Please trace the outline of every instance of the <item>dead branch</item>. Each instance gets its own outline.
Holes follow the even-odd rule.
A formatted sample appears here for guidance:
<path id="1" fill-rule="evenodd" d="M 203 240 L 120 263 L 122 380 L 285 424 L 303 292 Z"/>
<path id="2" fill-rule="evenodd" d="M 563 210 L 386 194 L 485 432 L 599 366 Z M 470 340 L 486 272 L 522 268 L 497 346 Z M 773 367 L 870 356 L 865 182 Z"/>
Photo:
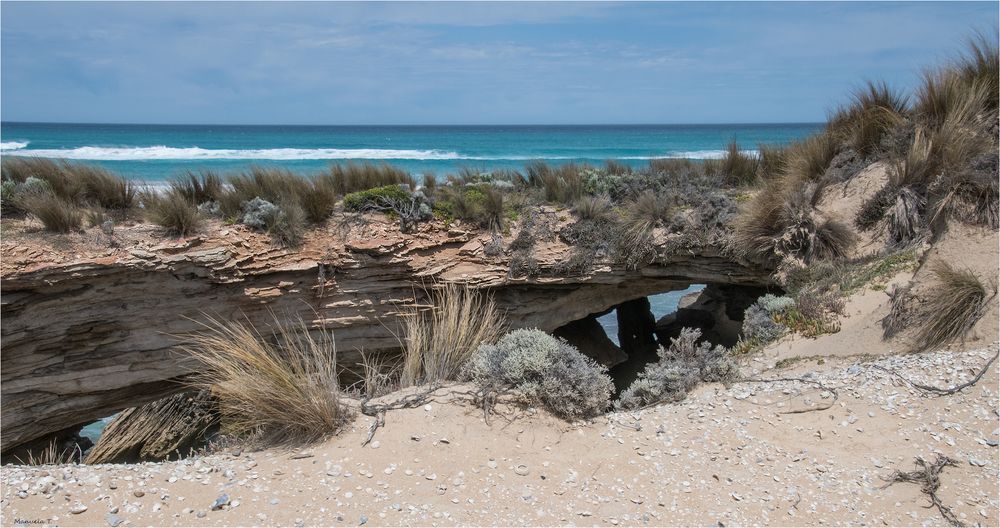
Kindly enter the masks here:
<path id="1" fill-rule="evenodd" d="M 919 469 L 909 472 L 903 472 L 896 470 L 887 478 L 883 479 L 888 482 L 882 489 L 886 488 L 898 482 L 916 483 L 921 485 L 921 492 L 929 496 L 932 506 L 936 506 L 943 517 L 953 526 L 960 527 L 965 525 L 954 515 L 950 508 L 944 505 L 936 493 L 940 485 L 940 474 L 945 466 L 957 466 L 958 462 L 951 458 L 939 454 L 932 464 L 919 457 L 915 458 Z"/>
<path id="2" fill-rule="evenodd" d="M 821 382 L 804 378 L 792 377 L 794 378 L 753 379 L 748 378 L 737 380 L 737 382 L 757 383 L 786 382 L 798 382 L 811 384 L 816 386 L 820 389 L 832 393 L 832 399 L 829 404 L 819 407 L 800 409 L 781 412 L 778 414 L 797 414 L 817 411 L 821 411 L 829 409 L 838 401 L 839 395 L 837 391 L 822 384 Z"/>
<path id="3" fill-rule="evenodd" d="M 871 365 L 876 369 L 881 370 L 900 379 L 905 383 L 916 389 L 941 396 L 954 394 L 977 383 L 985 374 L 1000 355 L 1000 351 L 990 359 L 972 380 L 949 388 L 942 388 L 916 383 L 906 378 L 894 370 L 877 365 Z"/>

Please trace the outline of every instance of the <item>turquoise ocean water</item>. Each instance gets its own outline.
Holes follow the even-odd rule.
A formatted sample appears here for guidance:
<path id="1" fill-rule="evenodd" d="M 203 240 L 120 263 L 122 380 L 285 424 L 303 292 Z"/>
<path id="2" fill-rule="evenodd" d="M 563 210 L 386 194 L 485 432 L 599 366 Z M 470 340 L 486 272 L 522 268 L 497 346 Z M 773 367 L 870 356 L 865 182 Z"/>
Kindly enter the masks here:
<path id="1" fill-rule="evenodd" d="M 0 124 L 0 156 L 36 156 L 77 160 L 100 164 L 131 178 L 153 182 L 162 181 L 187 169 L 210 168 L 222 171 L 237 170 L 253 165 L 280 166 L 302 173 L 314 173 L 333 163 L 364 160 L 389 162 L 417 174 L 429 171 L 439 175 L 465 167 L 481 169 L 522 168 L 529 160 L 542 159 L 555 163 L 576 162 L 600 163 L 607 159 L 617 159 L 634 166 L 646 165 L 651 158 L 684 157 L 699 159 L 719 157 L 728 142 L 735 138 L 743 148 L 754 149 L 759 144 L 783 144 L 804 137 L 819 128 L 819 124 L 516 126 L 255 126 L 63 124 L 7 122 Z"/>

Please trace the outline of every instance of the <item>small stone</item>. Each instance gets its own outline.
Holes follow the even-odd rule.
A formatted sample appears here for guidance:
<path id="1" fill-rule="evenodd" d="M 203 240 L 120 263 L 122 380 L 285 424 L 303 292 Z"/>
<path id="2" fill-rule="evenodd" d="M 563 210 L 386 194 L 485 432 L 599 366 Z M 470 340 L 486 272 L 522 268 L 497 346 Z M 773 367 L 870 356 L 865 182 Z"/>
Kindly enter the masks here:
<path id="1" fill-rule="evenodd" d="M 410 439 L 413 441 L 419 442 L 421 439 L 421 437 L 416 435 L 411 435 Z"/>
<path id="2" fill-rule="evenodd" d="M 522 476 L 526 476 L 529 474 L 529 470 L 527 466 L 523 464 L 519 464 L 521 465 L 517 465 L 514 469 L 514 472 L 518 475 Z"/>
<path id="3" fill-rule="evenodd" d="M 145 495 L 144 491 L 140 490 L 135 490 L 133 493 L 133 494 L 136 498 L 140 498 L 144 496 Z"/>
<path id="4" fill-rule="evenodd" d="M 359 519 L 359 526 L 363 526 L 364 525 L 368 522 L 368 518 L 366 515 L 362 514 Z"/>
<path id="5" fill-rule="evenodd" d="M 202 518 L 206 517 L 207 513 L 204 511 L 199 511 L 196 515 L 197 518 Z"/>
<path id="6" fill-rule="evenodd" d="M 378 441 L 373 441 L 372 443 L 371 441 L 370 447 L 373 449 L 378 449 L 380 446 L 380 442 Z"/>
<path id="7" fill-rule="evenodd" d="M 991 447 L 996 447 L 1000 444 L 997 439 L 985 439 L 986 444 Z"/>
<path id="8" fill-rule="evenodd" d="M 301 459 L 310 458 L 314 456 L 312 453 L 296 453 L 291 456 L 290 459 Z"/>
<path id="9" fill-rule="evenodd" d="M 429 404 L 428 404 L 424 406 L 424 410 L 427 412 L 431 412 L 432 410 L 432 406 Z"/>
<path id="10" fill-rule="evenodd" d="M 88 510 L 87 506 L 80 503 L 76 503 L 69 510 L 71 514 L 80 514 Z"/>
<path id="11" fill-rule="evenodd" d="M 119 526 L 123 523 L 123 519 L 117 515 L 113 513 L 106 514 L 106 521 L 109 526 L 113 528 L 117 528 Z"/>
<path id="12" fill-rule="evenodd" d="M 219 510 L 230 503 L 230 499 L 228 494 L 223 494 L 215 500 L 211 506 L 211 510 L 214 511 Z"/>
<path id="13" fill-rule="evenodd" d="M 436 479 L 437 477 L 436 473 L 432 473 L 428 475 L 425 478 L 432 481 Z"/>

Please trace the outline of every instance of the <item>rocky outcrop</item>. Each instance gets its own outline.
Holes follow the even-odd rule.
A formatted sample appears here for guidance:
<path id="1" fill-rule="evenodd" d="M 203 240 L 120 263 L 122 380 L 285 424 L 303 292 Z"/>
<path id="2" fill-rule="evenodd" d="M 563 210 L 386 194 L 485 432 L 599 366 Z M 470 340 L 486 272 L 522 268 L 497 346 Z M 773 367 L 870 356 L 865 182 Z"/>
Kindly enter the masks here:
<path id="1" fill-rule="evenodd" d="M 118 463 L 133 463 L 143 461 L 159 461 L 179 458 L 204 444 L 204 438 L 217 427 L 219 419 L 217 408 L 209 392 L 203 390 L 190 393 L 182 393 L 121 412 L 108 424 L 93 448 L 87 455 L 85 462 L 89 464 Z"/>
<path id="2" fill-rule="evenodd" d="M 398 316 L 405 307 L 426 300 L 423 291 L 438 282 L 460 281 L 489 291 L 507 315 L 511 327 L 535 327 L 548 331 L 629 300 L 685 287 L 692 283 L 761 284 L 769 281 L 769 271 L 734 261 L 712 247 L 669 252 L 665 241 L 654 261 L 635 270 L 600 262 L 584 275 L 555 276 L 553 271 L 571 249 L 557 241 L 538 245 L 534 251 L 541 273 L 534 277 L 510 277 L 507 256 L 487 257 L 484 251 L 490 235 L 425 223 L 417 233 L 402 236 L 390 222 L 365 225 L 345 232 L 317 230 L 308 234 L 302 246 L 294 250 L 272 247 L 266 236 L 238 227 L 213 229 L 213 234 L 162 243 L 162 239 L 139 231 L 129 243 L 105 252 L 76 253 L 53 246 L 27 247 L 24 241 L 3 241 L 1 314 L 2 318 L 2 451 L 74 424 L 80 424 L 184 390 L 178 382 L 193 365 L 174 348 L 209 315 L 224 320 L 240 317 L 263 326 L 276 318 L 300 317 L 316 328 L 335 332 L 339 361 L 350 365 L 358 360 L 358 351 L 397 348 Z M 115 236 L 134 236 L 123 228 Z"/>
<path id="3" fill-rule="evenodd" d="M 745 310 L 769 290 L 764 287 L 710 284 L 700 292 L 690 294 L 681 300 L 676 311 L 663 317 L 656 322 L 655 332 L 658 341 L 666 346 L 670 340 L 679 336 L 683 328 L 693 328 L 701 330 L 702 339 L 711 343 L 731 347 L 738 342 L 742 328 L 742 323 Z"/>
<path id="4" fill-rule="evenodd" d="M 593 359 L 598 363 L 610 368 L 623 362 L 627 359 L 628 355 L 608 337 L 603 327 L 593 314 L 583 319 L 571 322 L 556 329 L 552 334 L 565 340 L 576 347 L 584 355 Z"/>

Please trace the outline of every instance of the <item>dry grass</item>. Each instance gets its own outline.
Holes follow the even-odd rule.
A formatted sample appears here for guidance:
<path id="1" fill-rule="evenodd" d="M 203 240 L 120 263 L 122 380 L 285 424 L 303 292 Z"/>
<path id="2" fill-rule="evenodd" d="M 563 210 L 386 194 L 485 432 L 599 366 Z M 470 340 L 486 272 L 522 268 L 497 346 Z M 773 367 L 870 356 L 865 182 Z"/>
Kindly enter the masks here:
<path id="1" fill-rule="evenodd" d="M 37 466 L 50 465 L 61 465 L 73 463 L 83 458 L 83 454 L 79 445 L 60 450 L 57 442 L 54 437 L 43 450 L 38 452 L 32 451 L 27 452 L 23 457 L 15 456 L 14 459 L 21 465 Z"/>
<path id="2" fill-rule="evenodd" d="M 721 161 L 721 165 L 719 169 L 724 178 L 725 183 L 736 186 L 753 184 L 756 181 L 760 164 L 759 158 L 755 155 L 746 151 L 741 150 L 737 142 L 734 140 L 728 144 L 726 155 Z"/>
<path id="3" fill-rule="evenodd" d="M 761 180 L 770 180 L 777 177 L 785 171 L 787 163 L 788 153 L 786 148 L 781 146 L 772 146 L 762 144 L 758 145 L 759 159 L 758 175 Z"/>
<path id="4" fill-rule="evenodd" d="M 589 168 L 585 165 L 579 165 L 572 163 L 565 164 L 554 168 L 542 161 L 533 161 L 526 166 L 528 185 L 544 189 L 544 196 L 546 201 L 558 203 L 571 204 L 583 196 L 584 192 L 584 183 L 583 172 Z"/>
<path id="5" fill-rule="evenodd" d="M 124 211 L 132 208 L 136 203 L 138 189 L 133 182 L 97 166 L 83 165 L 72 165 L 66 164 L 80 189 L 80 196 L 84 202 L 99 206 L 109 210 Z"/>
<path id="6" fill-rule="evenodd" d="M 884 82 L 868 81 L 865 86 L 854 91 L 849 104 L 841 108 L 830 121 L 829 128 L 845 140 L 853 149 L 866 158 L 878 153 L 881 149 L 882 141 L 885 136 L 905 122 L 908 111 L 908 96 L 891 88 Z"/>
<path id="7" fill-rule="evenodd" d="M 963 337 L 984 314 L 988 302 L 994 295 L 989 294 L 986 287 L 971 270 L 958 270 L 946 262 L 939 260 L 932 264 L 931 270 L 935 277 L 936 282 L 926 295 L 927 300 L 919 317 L 920 330 L 916 337 L 916 346 L 918 350 L 928 350 Z"/>
<path id="8" fill-rule="evenodd" d="M 584 196 L 574 204 L 573 211 L 582 220 L 595 220 L 604 221 L 612 219 L 614 215 L 613 205 L 609 199 L 603 196 Z"/>
<path id="9" fill-rule="evenodd" d="M 401 169 L 385 163 L 376 164 L 368 162 L 360 163 L 349 162 L 345 164 L 332 165 L 327 172 L 320 175 L 316 179 L 327 183 L 337 194 L 344 195 L 351 193 L 389 185 L 405 184 L 412 188 L 415 186 L 415 181 L 409 173 Z"/>
<path id="10" fill-rule="evenodd" d="M 196 388 L 210 390 L 218 400 L 224 429 L 235 434 L 259 435 L 263 441 L 274 443 L 301 443 L 317 441 L 337 432 L 349 419 L 350 413 L 340 400 L 334 335 L 322 330 L 318 338 L 312 337 L 306 322 L 283 323 L 275 317 L 273 328 L 265 337 L 248 320 L 223 322 L 209 317 L 203 331 L 185 337 L 187 343 L 180 348 L 201 363 L 200 368 L 194 370 L 191 384 Z"/>
<path id="11" fill-rule="evenodd" d="M 792 145 L 788 149 L 788 155 L 786 165 L 786 173 L 800 179 L 815 182 L 820 180 L 839 150 L 839 142 L 834 134 L 823 132 L 810 137 L 803 141 Z"/>
<path id="12" fill-rule="evenodd" d="M 198 229 L 201 223 L 201 216 L 194 204 L 185 197 L 184 190 L 173 187 L 165 193 L 161 195 L 151 191 L 144 193 L 143 201 L 149 218 L 152 222 L 164 228 L 172 235 L 185 236 L 190 235 Z"/>
<path id="13" fill-rule="evenodd" d="M 402 386 L 436 383 L 441 381 L 457 379 L 468 360 L 481 344 L 493 344 L 505 331 L 504 317 L 491 298 L 464 284 L 448 283 L 431 293 L 432 307 L 414 306 L 403 315 L 404 341 L 401 345 L 405 352 L 401 378 Z"/>
<path id="14" fill-rule="evenodd" d="M 84 215 L 82 209 L 73 203 L 53 194 L 43 193 L 28 197 L 21 202 L 23 209 L 40 220 L 47 231 L 63 233 L 67 233 L 80 230 Z"/>
<path id="15" fill-rule="evenodd" d="M 218 201 L 223 192 L 222 178 L 215 172 L 210 170 L 205 170 L 197 172 L 186 171 L 184 175 L 171 180 L 170 187 L 174 192 L 182 196 L 193 205 L 198 205 L 207 202 L 213 202 Z"/>

